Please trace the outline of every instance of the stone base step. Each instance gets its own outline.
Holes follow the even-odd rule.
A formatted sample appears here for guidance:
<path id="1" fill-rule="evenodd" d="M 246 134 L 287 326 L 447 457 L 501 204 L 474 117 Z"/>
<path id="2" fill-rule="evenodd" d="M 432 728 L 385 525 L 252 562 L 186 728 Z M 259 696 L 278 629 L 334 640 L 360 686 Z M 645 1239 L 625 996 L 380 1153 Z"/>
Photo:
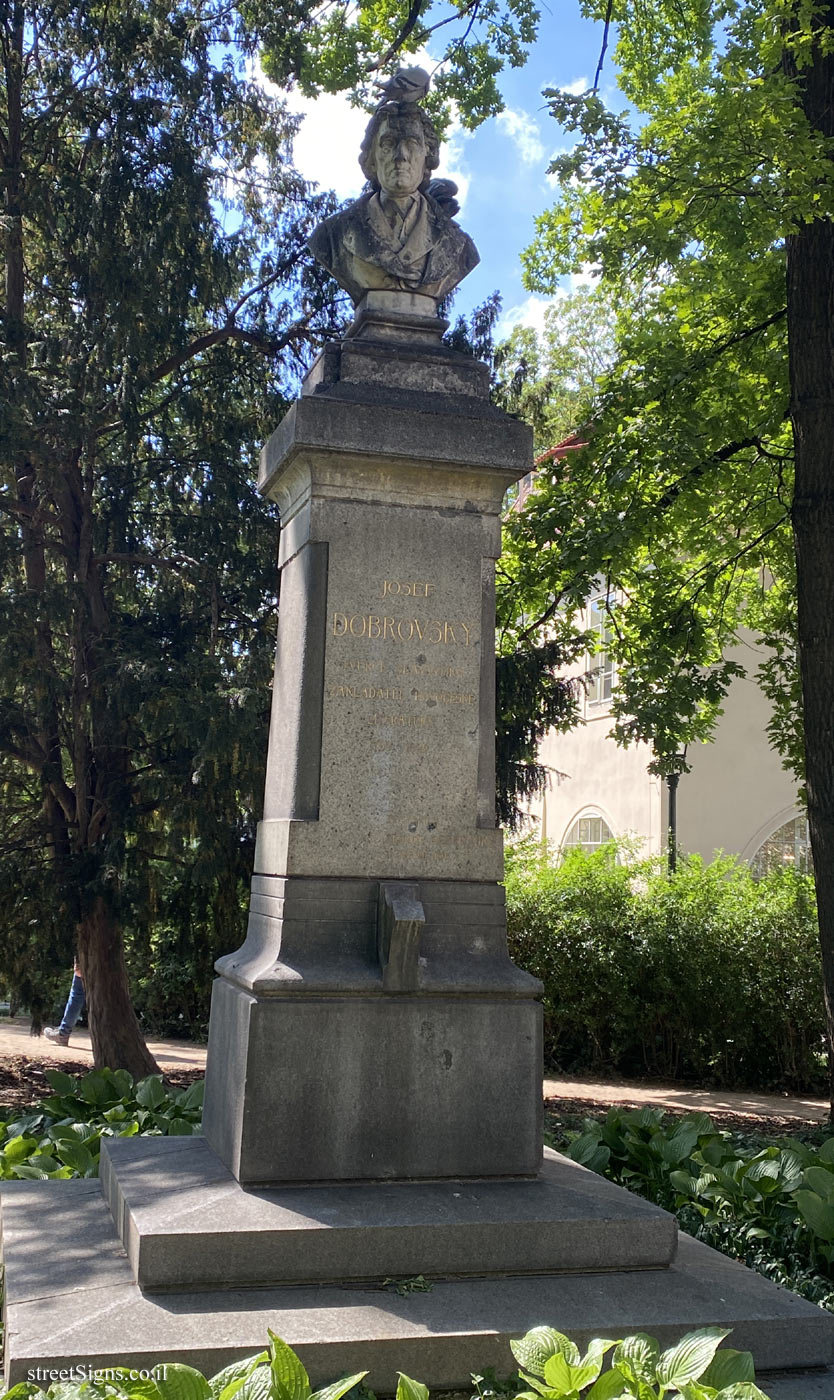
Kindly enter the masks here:
<path id="1" fill-rule="evenodd" d="M 404 1182 L 242 1189 L 201 1136 L 110 1139 L 102 1147 L 102 1186 L 137 1281 L 144 1290 L 374 1281 L 420 1273 L 427 1277 L 506 1275 L 667 1267 L 675 1254 L 678 1227 L 672 1216 L 548 1149 L 541 1174 L 537 1180 Z"/>
<path id="2" fill-rule="evenodd" d="M 437 1389 L 468 1387 L 470 1373 L 492 1365 L 500 1375 L 514 1368 L 508 1340 L 541 1323 L 553 1324 L 583 1344 L 595 1336 L 619 1337 L 643 1329 L 668 1345 L 696 1326 L 719 1325 L 734 1329 L 730 1345 L 752 1351 L 759 1372 L 831 1366 L 834 1361 L 834 1317 L 684 1236 L 674 1263 L 667 1270 L 437 1281 L 429 1292 L 397 1293 L 392 1287 L 324 1286 L 145 1294 L 137 1287 L 96 1180 L 2 1183 L 3 1245 L 6 1269 L 7 1385 L 26 1379 L 34 1369 L 123 1364 L 143 1368 L 163 1360 L 187 1362 L 209 1373 L 265 1346 L 268 1327 L 298 1349 L 315 1385 L 369 1367 L 368 1383 L 381 1394 L 394 1391 L 399 1369 Z M 810 1377 L 802 1400 L 814 1395 L 811 1385 L 828 1377 Z M 796 1389 L 785 1391 L 774 1400 L 796 1400 Z M 422 1273 L 421 1260 L 415 1256 L 409 1273 Z"/>
<path id="3" fill-rule="evenodd" d="M 834 1400 L 834 1368 L 827 1368 L 823 1371 L 805 1371 L 792 1374 L 779 1373 L 761 1374 L 757 1376 L 757 1383 L 770 1400 Z"/>

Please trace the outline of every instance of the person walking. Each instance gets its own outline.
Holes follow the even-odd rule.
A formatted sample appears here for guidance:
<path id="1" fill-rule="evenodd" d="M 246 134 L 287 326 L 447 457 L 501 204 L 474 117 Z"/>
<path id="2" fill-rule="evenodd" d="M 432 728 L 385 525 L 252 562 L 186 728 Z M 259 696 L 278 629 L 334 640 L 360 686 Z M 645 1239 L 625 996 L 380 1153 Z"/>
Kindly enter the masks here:
<path id="1" fill-rule="evenodd" d="M 57 1028 L 47 1026 L 44 1030 L 44 1034 L 48 1040 L 55 1044 L 65 1046 L 69 1044 L 70 1035 L 81 1015 L 85 1004 L 85 992 L 83 978 L 77 957 L 74 964 L 73 979 L 61 1022 Z"/>

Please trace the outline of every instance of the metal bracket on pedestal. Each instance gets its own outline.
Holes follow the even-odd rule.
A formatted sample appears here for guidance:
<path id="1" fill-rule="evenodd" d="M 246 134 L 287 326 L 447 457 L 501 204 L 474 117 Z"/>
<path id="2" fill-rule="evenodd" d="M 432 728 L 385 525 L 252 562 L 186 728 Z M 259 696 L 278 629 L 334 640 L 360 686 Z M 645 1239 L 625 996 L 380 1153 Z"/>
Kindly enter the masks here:
<path id="1" fill-rule="evenodd" d="M 426 919 L 417 884 L 394 882 L 380 882 L 377 924 L 379 962 L 383 972 L 383 990 L 409 992 L 418 990 L 418 963 L 420 936 Z"/>

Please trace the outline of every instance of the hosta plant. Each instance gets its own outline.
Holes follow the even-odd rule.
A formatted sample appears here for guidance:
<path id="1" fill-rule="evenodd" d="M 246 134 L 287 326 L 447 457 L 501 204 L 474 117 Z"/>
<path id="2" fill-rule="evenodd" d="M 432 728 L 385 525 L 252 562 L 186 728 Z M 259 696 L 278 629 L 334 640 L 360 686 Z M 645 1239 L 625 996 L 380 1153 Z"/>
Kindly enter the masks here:
<path id="1" fill-rule="evenodd" d="M 620 1340 L 594 1339 L 583 1357 L 575 1343 L 563 1334 L 549 1327 L 537 1327 L 510 1345 L 519 1364 L 521 1378 L 527 1387 L 515 1396 L 515 1400 L 599 1400 L 723 1400 L 768 1400 L 756 1385 L 751 1353 L 718 1348 L 729 1331 L 712 1327 L 689 1333 L 675 1346 L 662 1351 L 656 1339 L 641 1333 Z M 610 1369 L 602 1371 L 606 1358 L 611 1352 Z"/>
<path id="2" fill-rule="evenodd" d="M 53 1093 L 31 1108 L 10 1111 L 6 1121 L 0 1120 L 0 1179 L 54 1179 L 97 1176 L 102 1138 L 143 1134 L 168 1135 L 192 1135 L 200 1130 L 204 1081 L 198 1080 L 182 1091 L 168 1091 L 158 1074 L 137 1082 L 124 1070 L 100 1069 L 76 1078 L 57 1070 L 47 1070 L 45 1076 Z"/>

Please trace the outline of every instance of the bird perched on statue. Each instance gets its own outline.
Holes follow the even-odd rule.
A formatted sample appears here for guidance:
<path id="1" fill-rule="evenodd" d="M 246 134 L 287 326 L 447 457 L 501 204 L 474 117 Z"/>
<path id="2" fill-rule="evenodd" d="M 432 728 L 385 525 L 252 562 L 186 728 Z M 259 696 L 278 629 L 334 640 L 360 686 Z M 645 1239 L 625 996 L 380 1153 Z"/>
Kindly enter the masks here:
<path id="1" fill-rule="evenodd" d="M 375 85 L 380 94 L 378 106 L 390 102 L 416 104 L 427 95 L 430 83 L 429 73 L 417 66 L 398 69 L 393 76 L 386 81 Z"/>
<path id="2" fill-rule="evenodd" d="M 425 192 L 432 197 L 448 217 L 452 218 L 460 211 L 460 205 L 455 197 L 458 191 L 458 186 L 454 181 L 444 178 L 434 178 L 427 184 Z"/>

